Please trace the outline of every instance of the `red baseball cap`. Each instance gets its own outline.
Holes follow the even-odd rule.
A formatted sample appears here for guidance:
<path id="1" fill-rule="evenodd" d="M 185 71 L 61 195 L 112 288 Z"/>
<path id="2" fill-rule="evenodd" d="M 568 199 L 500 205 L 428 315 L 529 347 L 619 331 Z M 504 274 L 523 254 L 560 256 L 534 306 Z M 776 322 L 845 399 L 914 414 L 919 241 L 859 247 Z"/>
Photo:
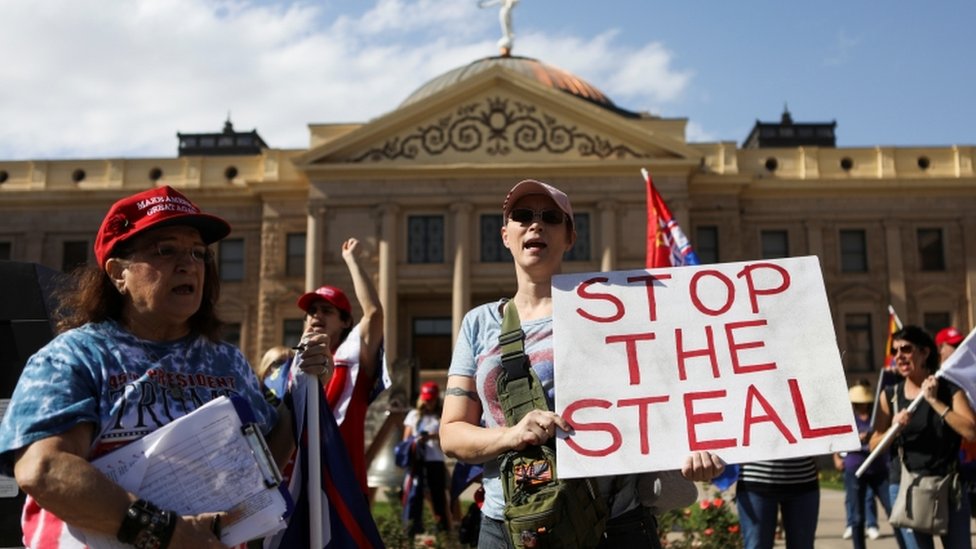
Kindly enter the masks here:
<path id="1" fill-rule="evenodd" d="M 351 308 L 349 300 L 343 291 L 335 287 L 326 285 L 319 288 L 312 292 L 305 293 L 298 299 L 297 303 L 298 307 L 307 313 L 313 302 L 319 300 L 324 300 L 340 310 L 351 316 Z"/>
<path id="2" fill-rule="evenodd" d="M 512 188 L 507 195 L 503 205 L 503 215 L 507 218 L 515 203 L 524 196 L 536 194 L 543 195 L 551 197 L 559 209 L 568 216 L 571 223 L 573 219 L 573 210 L 568 196 L 560 190 L 544 182 L 529 179 L 521 181 Z"/>
<path id="3" fill-rule="evenodd" d="M 104 268 L 105 262 L 111 255 L 116 246 L 147 230 L 166 226 L 187 225 L 196 228 L 207 245 L 227 237 L 231 230 L 230 225 L 221 218 L 201 212 L 199 208 L 181 193 L 169 186 L 163 186 L 150 189 L 119 200 L 112 205 L 101 224 L 94 243 L 94 253 L 100 267 Z"/>
<path id="4" fill-rule="evenodd" d="M 439 387 L 437 383 L 432 381 L 428 381 L 421 386 L 419 400 L 425 401 L 436 400 L 439 396 Z"/>
<path id="5" fill-rule="evenodd" d="M 954 346 L 958 346 L 963 341 L 964 337 L 962 333 L 955 327 L 948 327 L 939 331 L 935 338 L 936 346 L 941 346 L 944 342 Z"/>

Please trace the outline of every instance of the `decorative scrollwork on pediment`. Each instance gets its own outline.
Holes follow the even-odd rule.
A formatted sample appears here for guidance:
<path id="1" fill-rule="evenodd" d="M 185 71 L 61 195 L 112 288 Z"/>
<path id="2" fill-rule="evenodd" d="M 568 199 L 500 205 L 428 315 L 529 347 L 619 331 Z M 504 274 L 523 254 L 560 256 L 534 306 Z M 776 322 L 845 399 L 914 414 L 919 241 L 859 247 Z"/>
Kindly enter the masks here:
<path id="1" fill-rule="evenodd" d="M 541 112 L 534 106 L 518 101 L 495 97 L 482 102 L 463 105 L 453 114 L 442 117 L 432 124 L 418 127 L 414 133 L 389 139 L 382 146 L 370 149 L 352 159 L 352 162 L 415 159 L 422 153 L 435 156 L 451 151 L 466 153 L 482 149 L 490 156 L 505 156 L 516 150 L 524 152 L 547 152 L 553 154 L 564 154 L 574 151 L 583 157 L 612 158 L 644 158 L 648 156 L 621 144 L 615 144 L 608 139 L 581 131 L 576 126 L 560 123 L 554 116 Z"/>

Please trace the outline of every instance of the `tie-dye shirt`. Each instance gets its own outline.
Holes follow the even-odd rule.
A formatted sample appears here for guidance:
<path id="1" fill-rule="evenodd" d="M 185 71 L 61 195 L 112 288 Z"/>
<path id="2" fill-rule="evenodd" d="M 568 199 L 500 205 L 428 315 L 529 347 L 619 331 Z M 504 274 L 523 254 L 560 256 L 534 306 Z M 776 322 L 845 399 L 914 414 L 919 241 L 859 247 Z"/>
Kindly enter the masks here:
<path id="1" fill-rule="evenodd" d="M 250 403 L 257 421 L 266 434 L 277 420 L 276 412 L 265 400 L 256 377 L 238 348 L 226 343 L 215 343 L 202 336 L 190 336 L 171 342 L 161 343 L 139 339 L 111 320 L 87 325 L 60 334 L 29 359 L 19 380 L 0 428 L 0 472 L 11 475 L 15 452 L 39 440 L 65 432 L 80 423 L 89 422 L 95 425 L 96 436 L 89 459 L 93 459 L 148 434 L 219 396 L 242 396 Z M 61 536 L 55 533 L 49 516 L 28 497 L 23 520 L 25 539 L 29 546 L 46 546 Z"/>
<path id="2" fill-rule="evenodd" d="M 448 374 L 473 378 L 481 402 L 484 425 L 489 428 L 505 425 L 504 412 L 499 402 L 496 387 L 497 378 L 502 371 L 499 339 L 502 319 L 501 308 L 504 300 L 475 307 L 464 316 Z M 552 317 L 527 321 L 523 320 L 521 326 L 525 334 L 525 352 L 546 393 L 550 409 L 553 409 L 554 398 L 552 330 Z M 611 516 L 617 516 L 638 506 L 636 475 L 615 477 L 598 477 L 597 482 L 604 494 L 610 494 Z M 503 520 L 504 498 L 499 475 L 497 460 L 490 460 L 484 464 L 483 484 L 485 489 L 485 499 L 482 511 L 485 515 L 496 520 Z"/>

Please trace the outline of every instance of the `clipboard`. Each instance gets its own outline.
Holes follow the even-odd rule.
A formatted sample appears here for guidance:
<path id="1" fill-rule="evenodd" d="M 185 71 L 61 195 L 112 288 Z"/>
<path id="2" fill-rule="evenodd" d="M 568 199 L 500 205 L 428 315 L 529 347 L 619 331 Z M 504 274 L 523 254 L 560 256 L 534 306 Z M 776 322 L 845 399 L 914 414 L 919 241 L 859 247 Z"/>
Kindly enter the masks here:
<path id="1" fill-rule="evenodd" d="M 230 515 L 221 522 L 221 543 L 232 546 L 269 535 L 285 527 L 285 520 L 293 511 L 293 503 L 247 402 L 242 398 L 221 396 L 135 442 L 95 459 L 92 464 L 125 489 L 165 509 L 171 509 L 181 515 L 192 515 L 207 512 L 226 512 Z M 69 532 L 79 540 L 93 548 L 125 548 L 113 537 L 69 525 Z"/>

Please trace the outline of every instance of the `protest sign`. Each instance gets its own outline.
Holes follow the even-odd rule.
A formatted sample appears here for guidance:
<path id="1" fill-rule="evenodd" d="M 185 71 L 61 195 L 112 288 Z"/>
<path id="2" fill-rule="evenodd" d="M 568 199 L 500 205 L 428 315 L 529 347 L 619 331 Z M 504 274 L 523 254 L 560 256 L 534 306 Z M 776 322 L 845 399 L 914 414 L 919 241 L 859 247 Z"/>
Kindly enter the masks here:
<path id="1" fill-rule="evenodd" d="M 693 450 L 708 450 L 733 463 L 855 450 L 860 447 L 818 260 L 815 256 L 783 259 L 644 270 L 559 275 L 553 278 L 553 313 L 556 410 L 576 428 L 574 433 L 557 441 L 560 476 L 567 478 L 676 469 Z"/>

